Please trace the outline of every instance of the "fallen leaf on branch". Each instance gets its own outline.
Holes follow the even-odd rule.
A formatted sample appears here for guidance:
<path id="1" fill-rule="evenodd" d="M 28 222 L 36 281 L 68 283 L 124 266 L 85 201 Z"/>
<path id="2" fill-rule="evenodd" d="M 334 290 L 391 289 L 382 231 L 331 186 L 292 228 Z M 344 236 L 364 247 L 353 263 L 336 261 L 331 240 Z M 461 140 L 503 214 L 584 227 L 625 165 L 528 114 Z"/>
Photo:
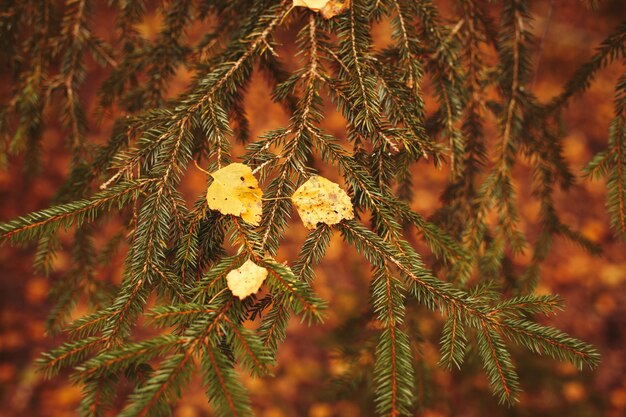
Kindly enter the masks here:
<path id="1" fill-rule="evenodd" d="M 292 201 L 296 207 L 305 227 L 309 229 L 314 229 L 318 223 L 323 223 L 329 225 L 333 225 L 338 223 L 344 219 L 354 219 L 354 214 L 353 207 L 350 199 L 346 192 L 339 187 L 339 185 L 323 177 L 317 176 L 313 176 L 296 190 L 292 197 Z"/>
<path id="2" fill-rule="evenodd" d="M 350 7 L 350 0 L 293 0 L 293 5 L 295 6 L 306 7 L 313 11 L 318 12 L 326 19 L 330 19 L 342 13 Z"/>
<path id="3" fill-rule="evenodd" d="M 246 222 L 256 226 L 260 224 L 262 212 L 262 193 L 257 180 L 254 176 L 250 167 L 240 163 L 233 163 L 210 174 L 214 180 L 207 190 L 206 198 L 209 208 L 220 212 L 223 214 L 229 214 L 239 216 Z"/>
<path id="4" fill-rule="evenodd" d="M 268 274 L 268 272 L 266 268 L 258 266 L 252 260 L 247 260 L 242 266 L 229 272 L 226 277 L 228 287 L 235 297 L 236 295 L 241 301 L 248 296 L 257 292 L 265 280 Z"/>

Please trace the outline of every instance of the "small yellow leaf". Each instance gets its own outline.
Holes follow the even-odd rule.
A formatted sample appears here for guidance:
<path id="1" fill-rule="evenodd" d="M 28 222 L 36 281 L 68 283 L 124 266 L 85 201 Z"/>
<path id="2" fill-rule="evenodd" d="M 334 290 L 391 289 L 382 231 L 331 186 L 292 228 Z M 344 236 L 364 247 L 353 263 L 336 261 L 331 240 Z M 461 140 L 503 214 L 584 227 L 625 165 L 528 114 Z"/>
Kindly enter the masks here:
<path id="1" fill-rule="evenodd" d="M 293 6 L 306 7 L 313 11 L 318 12 L 326 19 L 332 18 L 342 13 L 350 7 L 350 0 L 293 0 Z"/>
<path id="2" fill-rule="evenodd" d="M 314 229 L 318 223 L 324 223 L 328 225 L 336 224 L 345 219 L 354 219 L 354 214 L 352 204 L 350 199 L 346 192 L 340 188 L 338 184 L 334 183 L 323 177 L 317 176 L 313 176 L 306 182 L 300 186 L 292 196 L 292 200 L 297 209 L 300 216 L 305 227 L 309 229 Z"/>
<path id="3" fill-rule="evenodd" d="M 235 297 L 236 295 L 241 301 L 248 296 L 257 292 L 260 288 L 269 273 L 266 268 L 258 266 L 252 260 L 247 260 L 242 266 L 229 272 L 226 277 L 228 287 Z"/>
<path id="4" fill-rule="evenodd" d="M 293 0 L 293 6 L 307 7 L 311 10 L 315 11 L 319 11 L 328 4 L 331 0 Z"/>
<path id="5" fill-rule="evenodd" d="M 206 199 L 210 209 L 217 210 L 223 214 L 228 214 L 239 216 L 246 222 L 256 226 L 260 224 L 262 212 L 262 203 L 261 199 L 262 193 L 257 180 L 253 175 L 250 167 L 240 163 L 233 163 L 212 173 L 213 181 L 207 190 Z"/>
<path id="6" fill-rule="evenodd" d="M 330 19 L 334 17 L 339 15 L 350 8 L 350 0 L 337 1 L 335 0 L 331 0 L 320 10 L 320 14 L 326 19 Z"/>

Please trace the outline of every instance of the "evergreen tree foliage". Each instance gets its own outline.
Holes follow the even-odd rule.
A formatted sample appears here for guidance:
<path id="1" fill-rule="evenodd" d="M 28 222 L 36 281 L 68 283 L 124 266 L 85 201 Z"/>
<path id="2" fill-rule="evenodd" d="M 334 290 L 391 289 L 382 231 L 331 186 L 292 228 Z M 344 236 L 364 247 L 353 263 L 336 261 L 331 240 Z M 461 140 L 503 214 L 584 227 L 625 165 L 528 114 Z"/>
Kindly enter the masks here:
<path id="1" fill-rule="evenodd" d="M 313 325 L 323 320 L 326 303 L 313 292 L 314 267 L 322 261 L 335 232 L 371 264 L 370 307 L 367 319 L 377 323 L 375 338 L 364 344 L 376 357 L 372 370 L 349 369 L 345 381 L 370 371 L 377 414 L 384 416 L 412 415 L 417 406 L 415 387 L 423 367 L 414 315 L 421 306 L 437 313 L 443 324 L 440 347 L 441 367 L 461 367 L 468 354 L 479 358 L 496 396 L 504 403 L 514 403 L 521 386 L 509 348 L 516 344 L 532 352 L 593 369 L 600 359 L 594 348 L 554 328 L 536 322 L 536 316 L 553 314 L 562 306 L 559 297 L 535 294 L 541 266 L 556 236 L 568 239 L 593 252 L 598 248 L 561 219 L 553 201 L 556 190 L 569 188 L 575 177 L 563 156 L 560 112 L 588 87 L 599 70 L 626 57 L 626 23 L 618 27 L 564 86 L 562 93 L 547 103 L 540 102 L 529 87 L 534 72 L 532 20 L 526 0 L 453 0 L 455 19 L 442 18 L 438 2 L 427 0 L 350 0 L 344 12 L 330 19 L 288 0 L 175 0 L 158 2 L 164 24 L 153 42 L 143 38 L 137 30 L 150 5 L 143 1 L 110 0 L 118 40 L 110 44 L 93 33 L 95 1 L 83 0 L 4 0 L 0 12 L 0 59 L 3 71 L 15 80 L 11 98 L 0 106 L 1 161 L 23 153 L 28 171 L 36 170 L 44 128 L 56 105 L 72 157 L 69 175 L 49 208 L 0 224 L 0 241 L 18 245 L 38 241 L 35 269 L 49 273 L 63 230 L 73 232 L 72 269 L 53 288 L 54 307 L 47 324 L 50 332 L 64 332 L 68 341 L 40 357 L 39 368 L 49 377 L 73 367 L 73 380 L 84 388 L 80 415 L 102 416 L 117 402 L 119 380 L 128 380 L 134 387 L 118 416 L 167 416 L 193 374 L 200 375 L 216 416 L 248 416 L 254 413 L 239 374 L 269 375 L 292 314 Z M 284 265 L 273 259 L 289 229 L 292 206 L 289 196 L 322 164 L 337 171 L 344 181 L 357 217 L 334 226 L 321 224 L 307 236 L 297 258 Z M 196 162 L 211 172 L 235 160 L 252 167 L 264 188 L 263 215 L 259 228 L 209 209 L 202 194 L 190 204 L 179 191 L 182 176 Z M 616 235 L 626 237 L 626 72 L 615 88 L 615 114 L 609 130 L 608 145 L 588 163 L 587 174 L 607 179 L 609 212 Z M 250 137 L 243 99 L 255 71 L 262 71 L 273 85 L 273 99 L 291 114 L 289 124 L 257 138 Z M 412 209 L 412 169 L 418 164 L 449 165 L 450 175 L 440 210 L 429 220 Z M 91 59 L 109 72 L 99 87 L 99 113 L 117 117 L 109 141 L 103 144 L 89 142 L 86 111 L 80 95 Z M 541 233 L 532 243 L 520 228 L 514 166 L 523 158 L 532 166 L 533 196 L 539 203 Z M 227 288 L 225 276 L 249 259 L 268 269 L 267 296 L 236 299 Z M 102 282 L 95 276 L 120 247 L 125 249 L 125 264 L 120 286 Z M 334 137 L 320 127 L 327 106 L 335 106 L 346 120 L 346 140 Z M 277 33 L 293 32 L 300 66 L 290 71 L 279 51 Z M 164 93 L 181 65 L 196 75 L 184 93 L 170 100 Z M 117 235 L 97 251 L 94 236 L 114 219 L 123 223 Z M 373 47 L 372 26 L 387 23 L 393 34 L 384 48 Z M 428 266 L 406 237 L 418 233 L 435 256 Z M 532 252 L 532 262 L 523 272 L 511 267 L 512 259 L 526 249 Z M 79 300 L 87 300 L 92 312 L 68 323 L 68 317 Z M 207 26 L 203 37 L 191 43 L 186 29 L 196 21 Z M 426 85 L 431 86 L 438 110 L 428 116 L 425 109 Z M 139 321 L 153 327 L 155 336 L 141 340 L 135 330 Z M 236 140 L 247 145 L 243 156 L 231 152 Z M 260 325 L 253 329 L 248 323 L 260 317 Z"/>

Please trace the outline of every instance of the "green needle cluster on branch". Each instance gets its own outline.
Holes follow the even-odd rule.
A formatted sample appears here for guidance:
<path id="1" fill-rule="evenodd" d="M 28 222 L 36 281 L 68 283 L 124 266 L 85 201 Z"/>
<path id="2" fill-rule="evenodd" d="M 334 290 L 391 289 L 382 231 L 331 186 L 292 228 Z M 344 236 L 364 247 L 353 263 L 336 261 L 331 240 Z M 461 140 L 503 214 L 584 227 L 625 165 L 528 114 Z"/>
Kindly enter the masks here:
<path id="1" fill-rule="evenodd" d="M 312 10 L 276 0 L 171 0 L 160 5 L 163 24 L 154 42 L 143 38 L 136 27 L 148 14 L 144 1 L 110 1 L 119 38 L 110 44 L 93 33 L 96 3 L 89 0 L 7 0 L 0 11 L 0 56 L 3 74 L 16 82 L 12 97 L 0 106 L 1 161 L 23 152 L 29 170 L 36 169 L 43 132 L 53 100 L 61 105 L 61 120 L 72 155 L 70 174 L 50 207 L 0 225 L 0 240 L 18 245 L 37 240 L 36 270 L 49 273 L 54 254 L 61 249 L 59 231 L 73 231 L 72 270 L 52 288 L 56 304 L 47 323 L 51 331 L 65 331 L 69 341 L 42 356 L 38 364 L 47 377 L 72 367 L 74 381 L 83 386 L 82 416 L 102 416 L 118 401 L 117 383 L 125 379 L 135 386 L 118 416 L 168 415 L 193 374 L 199 369 L 208 399 L 219 416 L 248 416 L 254 413 L 239 374 L 269 375 L 292 313 L 312 324 L 323 321 L 325 304 L 312 289 L 315 265 L 322 261 L 335 231 L 372 265 L 369 319 L 378 322 L 376 340 L 364 345 L 373 351 L 373 396 L 379 416 L 414 415 L 417 370 L 424 364 L 414 323 L 415 304 L 436 312 L 442 320 L 441 366 L 461 367 L 468 353 L 479 357 L 495 394 L 503 402 L 514 402 L 521 387 L 509 349 L 516 344 L 534 353 L 594 368 L 599 356 L 592 347 L 556 329 L 537 323 L 533 316 L 552 314 L 562 305 L 557 297 L 533 294 L 542 261 L 547 257 L 554 237 L 561 236 L 595 252 L 598 248 L 561 220 L 554 204 L 554 192 L 572 185 L 574 178 L 563 155 L 559 112 L 588 87 L 599 69 L 626 57 L 626 23 L 617 28 L 550 103 L 539 103 L 529 86 L 533 73 L 532 17 L 525 0 L 503 0 L 495 5 L 482 0 L 452 0 L 459 18 L 449 21 L 440 16 L 438 2 L 425 0 L 351 0 L 343 12 L 327 20 Z M 333 226 L 318 223 L 289 267 L 272 260 L 289 228 L 292 205 L 289 198 L 321 163 L 337 170 L 346 185 L 357 217 Z M 193 162 L 208 165 L 211 172 L 237 159 L 252 168 L 264 186 L 263 216 L 259 227 L 209 209 L 203 195 L 190 205 L 178 189 L 183 175 Z M 616 234 L 626 237 L 626 74 L 618 82 L 607 149 L 594 157 L 588 168 L 589 175 L 608 178 L 608 207 Z M 263 71 L 274 86 L 272 98 L 292 115 L 288 125 L 251 139 L 243 99 L 254 71 Z M 431 162 L 450 165 L 450 180 L 442 196 L 443 207 L 429 220 L 412 210 L 414 166 Z M 101 145 L 87 141 L 88 120 L 80 94 L 92 59 L 109 73 L 99 88 L 99 114 L 117 117 L 109 142 Z M 539 202 L 541 234 L 530 246 L 520 227 L 513 167 L 521 157 L 531 162 L 534 198 Z M 268 270 L 265 296 L 236 299 L 227 288 L 226 275 L 249 259 Z M 97 272 L 127 243 L 124 271 L 120 286 L 97 279 Z M 335 106 L 347 121 L 345 141 L 324 132 L 320 123 L 328 106 Z M 300 66 L 290 72 L 277 42 L 278 33 L 295 33 Z M 196 75 L 184 94 L 170 101 L 163 94 L 181 65 Z M 114 217 L 125 225 L 104 247 L 96 247 L 94 237 Z M 392 29 L 391 41 L 381 50 L 373 47 L 372 26 L 383 21 Z M 419 233 L 434 255 L 434 263 L 428 267 L 406 237 Z M 532 250 L 532 262 L 523 272 L 511 268 L 511 260 L 523 250 Z M 77 302 L 86 298 L 93 312 L 67 324 Z M 431 84 L 438 110 L 427 116 L 423 85 Z M 153 328 L 154 337 L 139 341 L 133 331 L 140 319 Z M 192 22 L 204 25 L 203 37 L 193 43 L 186 34 Z M 236 140 L 246 144 L 245 155 L 233 155 L 232 145 Z M 246 323 L 260 317 L 260 325 L 253 330 Z M 497 137 L 484 134 L 493 123 Z"/>

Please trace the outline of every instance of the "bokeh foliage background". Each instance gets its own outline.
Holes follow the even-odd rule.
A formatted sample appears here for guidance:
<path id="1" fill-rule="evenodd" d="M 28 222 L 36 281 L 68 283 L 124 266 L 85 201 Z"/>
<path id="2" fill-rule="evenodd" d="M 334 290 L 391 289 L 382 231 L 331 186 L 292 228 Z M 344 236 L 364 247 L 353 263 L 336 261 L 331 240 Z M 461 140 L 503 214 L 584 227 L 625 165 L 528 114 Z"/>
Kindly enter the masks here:
<path id="1" fill-rule="evenodd" d="M 558 207 L 565 221 L 603 247 L 603 255 L 596 257 L 571 244 L 558 240 L 542 269 L 540 292 L 560 294 L 566 300 L 566 309 L 548 323 L 596 346 L 603 356 L 597 371 L 579 373 L 573 366 L 520 352 L 515 356 L 524 390 L 519 406 L 513 408 L 499 407 L 477 362 L 470 360 L 459 373 L 436 369 L 424 382 L 420 395 L 425 403 L 420 415 L 428 417 L 497 415 L 516 416 L 625 416 L 626 412 L 626 249 L 609 230 L 604 183 L 580 180 L 567 194 L 558 194 Z M 359 347 L 368 328 L 364 325 L 368 296 L 369 266 L 337 238 L 333 241 L 324 261 L 317 269 L 316 292 L 330 303 L 325 325 L 309 328 L 295 320 L 290 325 L 286 344 L 280 348 L 275 378 L 254 379 L 244 376 L 259 417 L 302 416 L 367 416 L 373 412 L 369 398 L 360 395 L 359 380 L 355 380 L 355 391 L 342 398 L 334 380 L 353 360 L 365 364 L 374 359 L 360 353 Z M 42 353 L 60 342 L 45 335 L 44 324 L 50 305 L 48 293 L 51 283 L 70 268 L 70 256 L 60 251 L 50 277 L 35 276 L 32 267 L 34 248 L 1 247 L 0 253 L 0 416 L 74 416 L 81 391 L 62 376 L 46 382 L 32 363 Z M 577 2 L 567 0 L 533 1 L 534 33 L 541 43 L 534 60 L 540 64 L 532 86 L 539 99 L 547 100 L 559 93 L 563 84 L 609 32 L 626 18 L 626 3 L 622 0 L 603 1 L 596 12 L 590 12 Z M 44 133 L 41 170 L 26 175 L 22 158 L 14 157 L 0 173 L 0 220 L 4 221 L 31 211 L 45 208 L 68 172 L 70 156 L 64 143 L 64 129 L 55 122 L 48 124 Z M 563 116 L 566 128 L 565 155 L 577 174 L 595 152 L 605 147 L 609 120 L 613 114 L 612 96 L 615 83 L 625 66 L 616 64 L 600 72 L 588 93 L 576 99 Z M 270 88 L 261 75 L 256 74 L 247 93 L 245 102 L 252 138 L 288 123 L 288 114 L 270 99 Z M 88 140 L 98 143 L 107 141 L 113 118 L 108 114 L 95 116 L 98 103 L 96 91 L 108 71 L 89 61 L 87 79 L 80 93 L 89 118 Z M 412 207 L 426 216 L 440 207 L 439 197 L 449 172 L 422 161 L 413 171 L 417 193 Z M 529 199 L 530 173 L 523 163 L 516 168 L 523 225 L 531 240 L 536 236 L 538 204 Z M 416 321 L 425 338 L 422 352 L 428 363 L 437 363 L 440 322 L 432 313 L 419 309 L 419 315 L 408 318 Z M 201 385 L 192 385 L 176 410 L 177 417 L 211 416 Z M 295 221 L 282 245 L 278 260 L 294 258 L 306 234 L 294 213 Z M 112 11 L 101 1 L 92 22 L 96 35 L 114 43 L 116 34 L 111 29 Z M 191 168 L 183 181 L 183 192 L 192 197 L 206 188 L 206 174 Z M 161 17 L 155 3 L 138 29 L 143 37 L 154 39 L 160 28 Z M 345 137 L 342 115 L 328 107 L 322 127 L 339 138 Z M 190 75 L 181 67 L 166 94 L 172 98 L 184 90 Z M 107 266 L 100 275 L 103 280 L 118 280 L 123 266 L 121 253 L 117 261 Z M 389 28 L 383 25 L 375 28 L 375 42 L 382 46 L 389 38 Z M 6 96 L 11 92 L 0 62 L 0 93 Z M 101 246 L 116 232 L 114 221 L 98 242 Z M 191 38 L 201 36 L 202 26 L 187 28 Z M 427 250 L 415 236 L 413 242 L 428 260 Z M 49 120 L 57 120 L 60 108 L 50 107 Z M 294 53 L 286 46 L 277 51 L 284 59 Z M 282 30 L 278 36 L 288 40 L 293 34 Z M 522 264 L 530 261 L 530 253 L 516 260 Z M 84 314 L 86 306 L 78 306 L 77 316 Z M 427 100 L 427 110 L 436 107 Z M 345 345 L 345 353 L 336 349 Z"/>

